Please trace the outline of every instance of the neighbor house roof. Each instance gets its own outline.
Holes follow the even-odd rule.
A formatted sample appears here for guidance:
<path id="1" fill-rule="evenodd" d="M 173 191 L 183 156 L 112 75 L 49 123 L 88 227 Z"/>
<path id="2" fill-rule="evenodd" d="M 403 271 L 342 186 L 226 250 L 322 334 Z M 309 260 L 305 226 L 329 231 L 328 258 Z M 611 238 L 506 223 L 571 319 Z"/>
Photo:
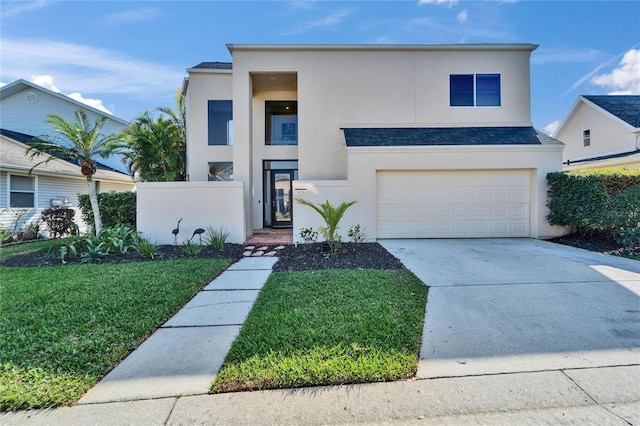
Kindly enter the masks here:
<path id="1" fill-rule="evenodd" d="M 565 161 L 563 164 L 569 165 L 604 160 L 629 157 L 640 154 L 640 149 L 632 151 L 621 153 L 606 155 L 597 156 L 573 161 L 569 160 Z"/>
<path id="2" fill-rule="evenodd" d="M 608 112 L 636 128 L 640 127 L 640 95 L 584 95 L 583 97 Z"/>
<path id="3" fill-rule="evenodd" d="M 4 136 L 10 139 L 18 145 L 23 145 L 19 151 L 15 151 L 13 155 L 8 156 L 6 152 L 3 152 L 1 164 L 5 167 L 13 165 L 16 166 L 25 167 L 36 162 L 41 160 L 34 161 L 28 158 L 26 154 L 26 144 L 35 138 L 34 136 L 28 135 L 22 133 L 0 128 L 0 135 Z M 130 177 L 130 175 L 114 169 L 95 160 L 97 169 L 110 173 L 107 177 L 113 178 L 115 175 L 110 174 L 116 174 L 122 176 Z M 77 169 L 78 165 L 73 161 L 60 157 L 56 157 L 57 159 L 62 160 L 72 165 Z M 41 159 L 45 159 L 46 154 Z"/>
<path id="4" fill-rule="evenodd" d="M 459 127 L 437 128 L 350 128 L 343 128 L 347 147 L 378 146 L 430 146 L 453 145 L 539 145 L 543 143 L 548 144 L 555 140 L 548 137 L 541 139 L 540 134 L 532 127 Z"/>

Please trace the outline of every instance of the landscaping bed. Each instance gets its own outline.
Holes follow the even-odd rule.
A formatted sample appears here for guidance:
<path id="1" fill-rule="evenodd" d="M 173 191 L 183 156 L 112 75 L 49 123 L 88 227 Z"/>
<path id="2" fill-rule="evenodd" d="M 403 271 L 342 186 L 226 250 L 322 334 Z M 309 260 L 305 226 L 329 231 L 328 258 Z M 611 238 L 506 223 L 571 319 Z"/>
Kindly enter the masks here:
<path id="1" fill-rule="evenodd" d="M 640 244 L 630 245 L 624 246 L 616 242 L 610 234 L 602 234 L 595 233 L 588 235 L 572 234 L 547 240 L 550 242 L 566 245 L 606 254 L 630 258 L 640 260 Z"/>

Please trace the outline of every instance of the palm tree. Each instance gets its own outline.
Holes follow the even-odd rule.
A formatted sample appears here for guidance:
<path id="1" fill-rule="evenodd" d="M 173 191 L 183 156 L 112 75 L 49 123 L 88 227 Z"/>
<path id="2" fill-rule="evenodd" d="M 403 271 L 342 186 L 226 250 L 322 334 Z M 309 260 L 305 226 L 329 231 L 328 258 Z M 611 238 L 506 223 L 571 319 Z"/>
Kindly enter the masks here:
<path id="1" fill-rule="evenodd" d="M 137 174 L 142 181 L 181 181 L 186 180 L 186 113 L 184 95 L 178 90 L 176 94 L 176 109 L 161 107 L 155 110 L 167 115 L 156 119 L 147 111 L 137 118 L 124 133 L 124 138 L 129 145 L 130 150 L 123 159 L 131 171 Z"/>
<path id="2" fill-rule="evenodd" d="M 95 121 L 92 126 L 85 111 L 81 109 L 75 112 L 76 122 L 72 122 L 59 115 L 49 115 L 47 121 L 60 136 L 38 136 L 28 143 L 26 154 L 32 159 L 45 153 L 51 156 L 33 166 L 30 171 L 42 164 L 47 163 L 56 157 L 76 162 L 81 168 L 81 172 L 86 178 L 88 184 L 89 196 L 94 218 L 95 230 L 96 235 L 100 236 L 102 225 L 98 203 L 95 183 L 93 177 L 97 170 L 96 162 L 93 160 L 98 157 L 105 158 L 114 153 L 119 153 L 123 146 L 118 134 L 102 135 L 100 131 L 107 118 L 102 116 Z"/>
<path id="3" fill-rule="evenodd" d="M 136 174 L 143 181 L 171 181 L 182 180 L 184 173 L 184 159 L 183 152 L 179 149 L 180 143 L 180 131 L 171 120 L 160 117 L 156 120 L 147 110 L 141 115 L 123 133 L 123 139 L 127 142 L 129 150 L 123 154 L 123 160 L 131 172 Z"/>
<path id="4" fill-rule="evenodd" d="M 356 201 L 343 202 L 339 205 L 337 207 L 332 205 L 328 200 L 322 203 L 316 204 L 303 198 L 297 197 L 294 199 L 301 204 L 309 207 L 316 211 L 325 221 L 326 227 L 319 227 L 320 231 L 323 235 L 332 252 L 336 253 L 340 240 L 340 235 L 337 233 L 338 225 L 345 213 L 347 209 L 356 203 Z"/>

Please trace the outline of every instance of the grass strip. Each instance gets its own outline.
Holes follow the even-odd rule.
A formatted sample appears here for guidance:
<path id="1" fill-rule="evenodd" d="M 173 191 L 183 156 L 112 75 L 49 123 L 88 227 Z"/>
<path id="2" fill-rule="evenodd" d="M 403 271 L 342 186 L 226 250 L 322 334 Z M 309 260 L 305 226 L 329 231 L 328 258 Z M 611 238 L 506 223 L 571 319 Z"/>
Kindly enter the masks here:
<path id="1" fill-rule="evenodd" d="M 183 259 L 185 260 L 131 263 L 115 265 L 74 265 L 40 268 L 1 268 L 0 299 L 0 405 L 1 410 L 49 407 L 73 403 L 159 326 L 168 319 L 200 289 L 229 264 L 231 260 L 209 259 Z"/>
<path id="2" fill-rule="evenodd" d="M 212 392 L 218 392 L 388 381 L 411 377 L 416 373 L 428 287 L 422 284 L 409 270 L 335 270 L 275 273 L 270 276 L 225 360 L 221 370 L 212 386 Z"/>

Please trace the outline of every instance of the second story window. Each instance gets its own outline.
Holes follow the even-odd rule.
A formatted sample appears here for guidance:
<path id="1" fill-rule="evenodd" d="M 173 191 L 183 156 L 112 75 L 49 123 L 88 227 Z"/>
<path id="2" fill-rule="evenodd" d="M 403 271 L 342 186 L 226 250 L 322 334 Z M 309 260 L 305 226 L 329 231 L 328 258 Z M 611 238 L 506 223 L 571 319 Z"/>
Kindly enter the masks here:
<path id="1" fill-rule="evenodd" d="M 298 134 L 297 130 L 298 124 L 297 101 L 265 101 L 265 145 L 298 145 Z"/>
<path id="2" fill-rule="evenodd" d="M 233 145 L 233 125 L 232 104 L 232 100 L 208 100 L 208 145 Z"/>
<path id="3" fill-rule="evenodd" d="M 480 107 L 495 106 L 501 106 L 501 89 L 500 74 L 452 74 L 450 77 L 450 106 L 476 106 Z"/>
<path id="4" fill-rule="evenodd" d="M 583 146 L 585 147 L 589 147 L 590 145 L 590 140 L 591 138 L 590 133 L 590 129 L 588 129 L 583 131 Z"/>

